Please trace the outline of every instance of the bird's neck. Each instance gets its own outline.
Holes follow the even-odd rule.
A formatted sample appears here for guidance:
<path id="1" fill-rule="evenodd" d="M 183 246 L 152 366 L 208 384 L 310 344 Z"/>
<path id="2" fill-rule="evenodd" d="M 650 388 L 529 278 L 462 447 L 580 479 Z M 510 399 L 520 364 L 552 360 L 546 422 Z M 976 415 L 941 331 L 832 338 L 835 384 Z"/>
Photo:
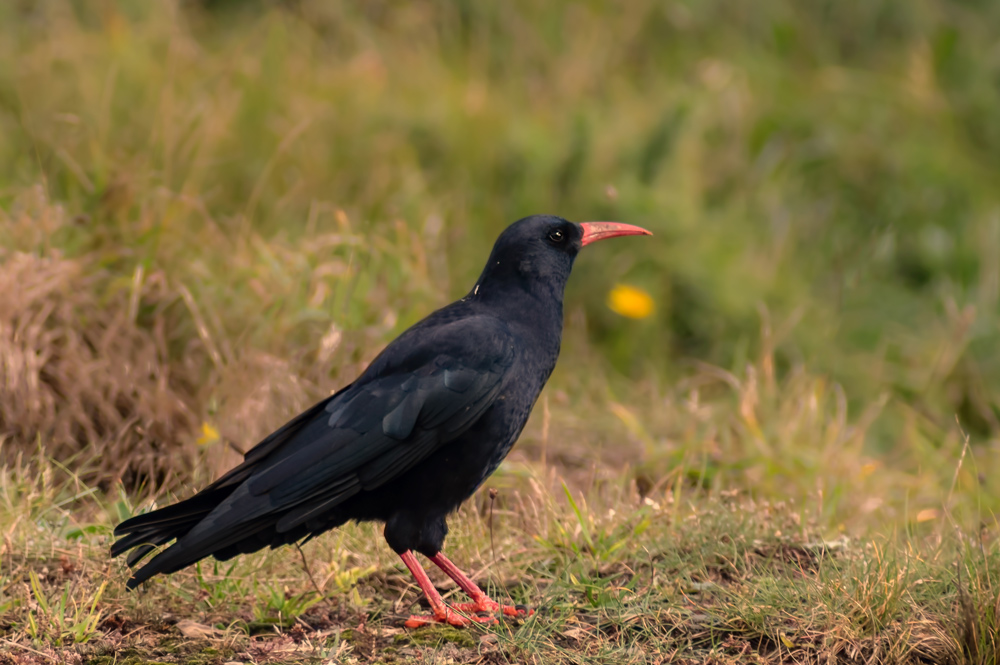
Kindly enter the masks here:
<path id="1" fill-rule="evenodd" d="M 559 351 L 563 321 L 563 294 L 565 282 L 556 283 L 537 280 L 525 280 L 514 283 L 507 282 L 502 285 L 491 284 L 489 280 L 483 280 L 466 297 L 504 321 L 522 337 L 525 343 L 544 356 L 550 357 L 553 366 Z"/>

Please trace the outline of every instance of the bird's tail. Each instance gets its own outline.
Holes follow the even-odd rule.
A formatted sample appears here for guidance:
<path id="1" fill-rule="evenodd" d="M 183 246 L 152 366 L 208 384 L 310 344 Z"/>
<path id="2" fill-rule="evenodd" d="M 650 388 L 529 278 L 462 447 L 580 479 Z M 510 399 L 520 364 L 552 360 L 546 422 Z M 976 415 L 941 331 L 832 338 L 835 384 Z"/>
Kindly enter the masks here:
<path id="1" fill-rule="evenodd" d="M 232 490 L 221 492 L 202 492 L 184 501 L 147 513 L 135 516 L 119 524 L 114 531 L 114 535 L 120 538 L 112 544 L 110 552 L 113 558 L 131 550 L 125 561 L 129 567 L 134 567 L 144 558 L 155 549 L 187 534 L 226 498 Z M 150 577 L 160 572 L 173 572 L 166 570 L 158 570 L 145 566 L 126 582 L 129 589 L 134 588 Z M 195 559 L 176 567 L 182 567 L 197 560 Z"/>
<path id="2" fill-rule="evenodd" d="M 243 485 L 234 491 L 230 488 L 209 488 L 185 501 L 129 519 L 118 526 L 114 533 L 121 538 L 112 545 L 111 556 L 117 556 L 133 548 L 126 561 L 132 568 L 156 548 L 176 539 L 174 543 L 158 553 L 135 572 L 126 583 L 127 588 L 133 589 L 155 575 L 172 573 L 211 555 L 222 562 L 236 556 L 301 540 L 309 535 L 309 525 L 298 525 L 293 529 L 278 531 L 275 526 L 279 516 L 271 512 L 268 498 L 251 497 L 248 489 Z"/>
<path id="3" fill-rule="evenodd" d="M 251 496 L 246 482 L 270 455 L 281 448 L 304 427 L 324 411 L 331 397 L 319 402 L 267 437 L 245 454 L 243 462 L 195 495 L 184 501 L 124 521 L 115 528 L 114 535 L 120 538 L 111 546 L 111 556 L 117 556 L 131 550 L 125 562 L 133 568 L 156 548 L 176 540 L 174 544 L 159 552 L 127 581 L 127 588 L 132 589 L 156 574 L 173 572 L 209 556 L 225 561 L 237 555 L 298 541 L 310 534 L 309 524 L 294 524 L 291 528 L 276 529 L 275 524 L 281 515 L 275 514 L 268 497 Z M 325 514 L 323 529 L 340 524 Z"/>

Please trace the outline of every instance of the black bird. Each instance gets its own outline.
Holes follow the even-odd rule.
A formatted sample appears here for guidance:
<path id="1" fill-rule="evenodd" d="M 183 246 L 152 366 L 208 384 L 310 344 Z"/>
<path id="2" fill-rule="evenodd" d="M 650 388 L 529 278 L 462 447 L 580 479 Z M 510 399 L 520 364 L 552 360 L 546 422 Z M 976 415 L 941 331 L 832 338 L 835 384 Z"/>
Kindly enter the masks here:
<path id="1" fill-rule="evenodd" d="M 223 561 L 242 554 L 307 540 L 351 520 L 385 522 L 385 541 L 398 553 L 429 600 L 434 616 L 412 616 L 406 625 L 413 627 L 436 621 L 459 625 L 496 619 L 476 616 L 483 612 L 516 615 L 525 610 L 497 604 L 445 557 L 441 549 L 447 532 L 446 518 L 492 474 L 516 441 L 541 390 L 553 370 L 560 348 L 564 288 L 579 250 L 594 241 L 625 235 L 652 235 L 644 228 L 612 222 L 574 223 L 555 216 L 531 216 L 514 223 L 501 234 L 476 285 L 465 297 L 427 316 L 390 343 L 354 382 L 305 411 L 249 450 L 242 463 L 187 500 L 123 521 L 115 530 L 112 557 L 132 549 L 126 561 L 131 568 L 157 547 L 177 541 L 154 556 L 126 582 L 130 590 L 159 573 L 169 574 L 211 555 Z M 422 553 L 454 580 L 474 601 L 447 607 L 413 553 Z"/>

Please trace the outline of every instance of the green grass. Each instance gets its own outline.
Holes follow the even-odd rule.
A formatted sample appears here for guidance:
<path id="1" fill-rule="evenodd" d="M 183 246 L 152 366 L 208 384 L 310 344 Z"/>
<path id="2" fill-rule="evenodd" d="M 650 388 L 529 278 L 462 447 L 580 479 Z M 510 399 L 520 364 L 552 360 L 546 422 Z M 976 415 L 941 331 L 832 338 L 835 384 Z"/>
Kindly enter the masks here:
<path id="1" fill-rule="evenodd" d="M 553 469 L 508 478 L 493 512 L 473 502 L 457 514 L 448 552 L 471 571 L 493 597 L 533 606 L 537 613 L 523 621 L 458 630 L 443 626 L 407 631 L 401 625 L 420 597 L 406 570 L 382 542 L 377 526 L 352 524 L 305 546 L 302 559 L 293 548 L 239 558 L 225 565 L 207 561 L 129 593 L 124 588 L 125 569 L 106 557 L 110 528 L 132 506 L 89 492 L 79 497 L 79 479 L 41 460 L 33 460 L 42 477 L 32 478 L 28 465 L 8 467 L 0 477 L 4 541 L 0 597 L 4 648 L 21 663 L 76 657 L 79 662 L 296 662 L 399 663 L 492 662 L 660 663 L 667 662 L 936 662 L 995 663 L 1000 632 L 996 579 L 1000 558 L 995 521 L 978 532 L 963 531 L 953 519 L 917 523 L 870 538 L 826 537 L 819 505 L 758 500 L 745 493 L 701 494 L 677 484 L 641 496 L 629 477 L 610 478 L 584 492 L 561 491 Z M 461 597 L 453 583 L 441 584 L 447 600 Z"/>
<path id="2" fill-rule="evenodd" d="M 996 2 L 933 0 L 701 2 L 409 2 L 403 7 L 337 2 L 39 2 L 0 3 L 0 657 L 45 662 L 79 653 L 85 662 L 342 660 L 364 662 L 605 662 L 782 662 L 995 662 L 1000 405 L 1000 67 L 995 44 L 1000 15 Z M 309 403 L 348 381 L 401 329 L 470 288 L 499 230 L 521 216 L 540 212 L 641 224 L 656 236 L 587 248 L 567 292 L 563 357 L 516 449 L 495 477 L 494 549 L 487 546 L 488 499 L 478 494 L 460 514 L 448 546 L 481 580 L 547 611 L 522 624 L 488 631 L 404 633 L 398 621 L 416 595 L 374 528 L 350 527 L 306 547 L 320 598 L 293 551 L 242 559 L 231 569 L 208 562 L 127 596 L 119 563 L 103 556 L 112 525 L 138 508 L 187 494 L 233 464 L 244 450 Z M 615 284 L 631 284 L 653 295 L 655 312 L 641 321 L 619 317 L 605 303 Z M 214 628 L 207 642 L 186 639 L 177 626 L 184 618 Z"/>

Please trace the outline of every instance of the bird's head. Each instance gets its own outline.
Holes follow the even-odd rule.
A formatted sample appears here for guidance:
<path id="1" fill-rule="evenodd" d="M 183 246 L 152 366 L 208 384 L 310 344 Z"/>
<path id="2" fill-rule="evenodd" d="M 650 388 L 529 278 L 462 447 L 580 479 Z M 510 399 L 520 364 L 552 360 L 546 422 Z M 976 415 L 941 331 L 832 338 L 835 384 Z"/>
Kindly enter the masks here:
<path id="1" fill-rule="evenodd" d="M 534 215 L 511 224 L 497 239 L 488 262 L 471 295 L 478 294 L 479 290 L 518 286 L 532 290 L 539 288 L 557 291 L 560 297 L 577 254 L 583 247 L 599 240 L 628 235 L 653 235 L 641 227 L 615 222 L 593 222 L 575 223 L 556 216 Z"/>

